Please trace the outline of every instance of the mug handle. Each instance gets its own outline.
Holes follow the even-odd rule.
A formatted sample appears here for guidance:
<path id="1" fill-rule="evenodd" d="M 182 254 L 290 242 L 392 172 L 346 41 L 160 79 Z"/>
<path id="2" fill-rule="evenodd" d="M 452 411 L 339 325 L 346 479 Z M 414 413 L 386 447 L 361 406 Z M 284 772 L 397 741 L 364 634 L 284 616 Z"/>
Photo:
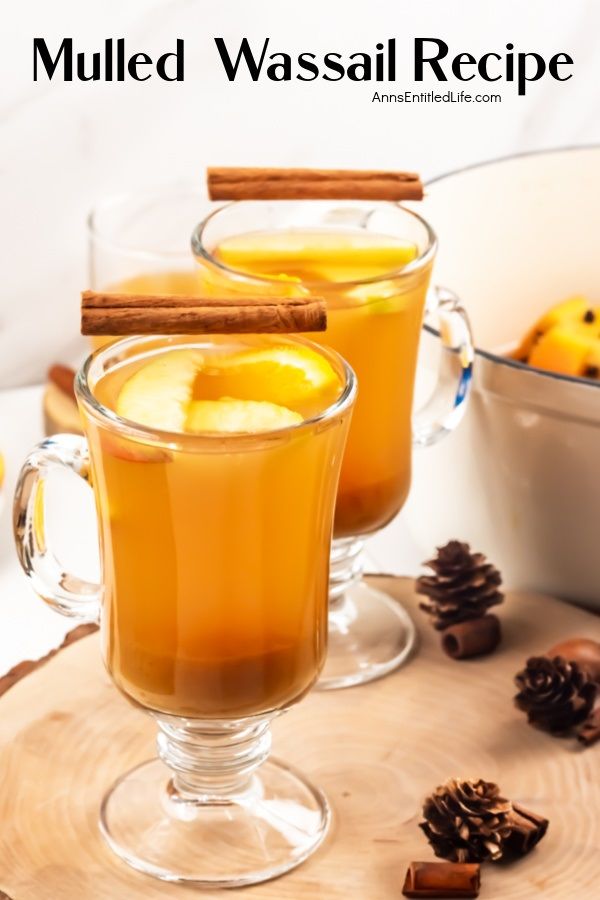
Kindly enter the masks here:
<path id="1" fill-rule="evenodd" d="M 472 387 L 474 346 L 470 323 L 466 312 L 455 294 L 444 287 L 434 287 L 428 298 L 428 307 L 425 314 L 424 328 L 432 334 L 439 334 L 443 346 L 447 352 L 442 352 L 436 385 L 429 399 L 413 416 L 413 444 L 422 447 L 431 446 L 454 430 L 461 420 L 466 410 Z M 432 322 L 436 322 L 438 327 L 434 327 Z"/>
<path id="2" fill-rule="evenodd" d="M 61 564 L 47 544 L 45 524 L 45 488 L 47 480 L 55 471 L 67 469 L 81 477 L 86 483 L 90 484 L 89 452 L 86 440 L 81 435 L 61 434 L 50 437 L 36 446 L 28 456 L 21 470 L 15 492 L 13 511 L 13 527 L 17 553 L 21 565 L 37 594 L 49 605 L 62 614 L 88 622 L 98 622 L 100 612 L 101 586 L 66 572 Z"/>

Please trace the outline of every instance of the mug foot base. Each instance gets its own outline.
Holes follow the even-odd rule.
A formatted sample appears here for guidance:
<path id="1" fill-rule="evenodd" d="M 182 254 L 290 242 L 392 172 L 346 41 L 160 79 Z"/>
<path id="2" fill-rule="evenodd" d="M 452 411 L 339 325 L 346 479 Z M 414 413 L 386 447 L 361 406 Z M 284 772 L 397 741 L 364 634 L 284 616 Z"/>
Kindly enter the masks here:
<path id="1" fill-rule="evenodd" d="M 207 887 L 238 887 L 272 879 L 299 865 L 319 846 L 326 834 L 330 819 L 329 806 L 323 794 L 294 769 L 272 759 L 265 762 L 253 776 L 245 792 L 227 800 L 188 800 L 174 799 L 169 789 L 172 772 L 158 759 L 140 765 L 119 779 L 105 796 L 100 813 L 100 829 L 108 845 L 119 857 L 136 870 L 169 882 L 188 882 Z"/>
<path id="2" fill-rule="evenodd" d="M 328 651 L 325 667 L 316 687 L 320 691 L 354 686 L 380 678 L 400 667 L 409 657 L 416 643 L 416 629 L 407 611 L 392 597 L 361 580 L 347 589 L 343 595 L 330 605 Z"/>

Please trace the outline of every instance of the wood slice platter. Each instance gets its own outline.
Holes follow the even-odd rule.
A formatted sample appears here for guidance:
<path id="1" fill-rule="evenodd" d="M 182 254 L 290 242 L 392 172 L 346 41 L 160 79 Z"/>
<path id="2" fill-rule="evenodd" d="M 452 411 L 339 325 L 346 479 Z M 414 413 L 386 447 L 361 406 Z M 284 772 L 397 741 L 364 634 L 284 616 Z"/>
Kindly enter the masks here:
<path id="1" fill-rule="evenodd" d="M 423 795 L 454 774 L 497 781 L 506 795 L 551 819 L 547 836 L 529 856 L 512 865 L 484 865 L 481 899 L 591 900 L 600 895 L 600 745 L 583 750 L 574 739 L 555 739 L 526 725 L 525 717 L 512 707 L 513 677 L 527 656 L 544 651 L 559 640 L 580 635 L 600 639 L 600 620 L 591 614 L 546 597 L 512 594 L 500 610 L 505 638 L 494 657 L 458 663 L 442 655 L 437 635 L 420 615 L 410 581 L 380 577 L 377 584 L 395 594 L 413 613 L 420 630 L 420 648 L 409 664 L 391 676 L 365 686 L 328 693 L 315 692 L 279 720 L 274 727 L 274 752 L 305 771 L 326 791 L 334 811 L 334 822 L 327 841 L 308 862 L 279 880 L 243 890 L 243 897 L 270 900 L 389 900 L 399 898 L 408 861 L 433 859 L 433 853 L 417 826 Z M 98 635 L 90 635 L 61 650 L 45 665 L 29 673 L 0 698 L 0 890 L 13 900 L 129 900 L 163 898 L 218 898 L 222 893 L 163 883 L 137 873 L 113 856 L 100 837 L 97 825 L 100 797 L 116 778 L 137 763 L 154 755 L 155 730 L 151 720 L 128 704 L 113 687 L 100 662 Z"/>

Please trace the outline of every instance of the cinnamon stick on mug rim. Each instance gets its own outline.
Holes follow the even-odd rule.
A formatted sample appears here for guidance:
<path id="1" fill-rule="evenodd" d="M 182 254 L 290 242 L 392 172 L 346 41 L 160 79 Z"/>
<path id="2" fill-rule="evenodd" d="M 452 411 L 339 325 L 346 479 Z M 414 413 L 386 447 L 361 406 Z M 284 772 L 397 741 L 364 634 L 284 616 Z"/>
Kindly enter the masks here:
<path id="1" fill-rule="evenodd" d="M 147 295 L 83 291 L 81 297 L 81 334 L 92 336 L 118 336 L 148 334 L 167 334 L 292 333 L 325 331 L 327 326 L 326 304 L 324 300 L 312 297 L 254 297 L 216 298 L 170 295 Z"/>
<path id="2" fill-rule="evenodd" d="M 254 167 L 207 167 L 207 183 L 210 200 L 254 200 L 333 199 L 397 201 L 404 200 L 422 200 L 424 195 L 423 185 L 417 173 L 397 171 Z"/>

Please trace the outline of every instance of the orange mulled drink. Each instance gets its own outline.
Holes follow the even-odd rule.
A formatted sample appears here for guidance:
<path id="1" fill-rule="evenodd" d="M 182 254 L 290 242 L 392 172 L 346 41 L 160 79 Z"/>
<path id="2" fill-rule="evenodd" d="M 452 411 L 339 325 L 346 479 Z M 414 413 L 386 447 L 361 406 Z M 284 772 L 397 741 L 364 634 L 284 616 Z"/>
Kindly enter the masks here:
<path id="1" fill-rule="evenodd" d="M 96 351 L 78 372 L 75 384 L 85 435 L 58 434 L 35 446 L 24 462 L 14 496 L 14 530 L 20 563 L 40 597 L 61 613 L 99 621 L 103 657 L 114 684 L 140 710 L 150 714 L 157 727 L 157 755 L 120 776 L 101 800 L 99 826 L 111 850 L 134 869 L 164 880 L 208 887 L 237 887 L 276 878 L 304 861 L 324 839 L 332 818 L 326 796 L 296 769 L 269 757 L 272 720 L 301 698 L 317 680 L 326 655 L 329 557 L 337 483 L 356 387 L 351 368 L 335 353 L 300 337 L 261 335 L 131 337 Z M 53 552 L 46 528 L 47 484 L 58 472 L 78 475 L 93 487 L 97 513 L 102 581 L 97 585 L 68 572 Z M 254 324 L 245 307 L 237 308 L 242 327 Z"/>
<path id="2" fill-rule="evenodd" d="M 196 243 L 196 251 L 206 282 L 204 290 L 239 292 L 284 291 L 289 294 L 312 295 L 326 299 L 328 308 L 328 331 L 317 338 L 347 359 L 358 377 L 359 393 L 343 464 L 335 518 L 335 536 L 339 538 L 368 534 L 387 524 L 402 507 L 410 487 L 412 439 L 411 416 L 418 345 L 432 259 L 420 260 L 422 247 L 430 242 L 425 228 L 406 211 L 393 206 L 370 215 L 360 204 L 331 215 L 325 225 L 302 224 L 302 204 L 280 204 L 279 225 L 271 224 L 263 204 L 239 203 L 220 211 L 206 221 L 205 232 Z M 258 215 L 254 228 L 235 233 L 234 215 L 249 220 L 249 206 Z M 408 223 L 409 228 L 395 229 L 397 218 Z M 310 207 L 323 211 L 326 205 L 315 202 Z"/>
<path id="3" fill-rule="evenodd" d="M 124 694 L 145 708 L 180 717 L 234 719 L 280 709 L 299 699 L 316 680 L 325 657 L 329 555 L 334 501 L 352 399 L 350 371 L 337 356 L 301 338 L 264 336 L 130 339 L 113 346 L 116 359 L 92 386 L 93 404 L 82 403 L 100 525 L 104 591 L 104 654 L 111 675 Z M 108 411 L 106 420 L 95 414 L 95 404 Z"/>
<path id="4" fill-rule="evenodd" d="M 416 633 L 408 616 L 395 600 L 361 579 L 364 538 L 389 523 L 402 507 L 410 490 L 413 437 L 412 405 L 419 343 L 425 303 L 435 252 L 435 237 L 429 225 L 411 210 L 390 202 L 322 200 L 247 201 L 228 204 L 204 220 L 196 229 L 191 242 L 204 282 L 202 291 L 233 298 L 240 294 L 263 296 L 272 293 L 325 299 L 327 306 L 327 330 L 316 339 L 345 357 L 357 375 L 358 395 L 342 467 L 337 500 L 331 561 L 328 663 L 318 685 L 322 687 L 343 687 L 374 679 L 397 667 L 409 654 Z M 435 422 L 421 443 L 451 430 Z"/>

